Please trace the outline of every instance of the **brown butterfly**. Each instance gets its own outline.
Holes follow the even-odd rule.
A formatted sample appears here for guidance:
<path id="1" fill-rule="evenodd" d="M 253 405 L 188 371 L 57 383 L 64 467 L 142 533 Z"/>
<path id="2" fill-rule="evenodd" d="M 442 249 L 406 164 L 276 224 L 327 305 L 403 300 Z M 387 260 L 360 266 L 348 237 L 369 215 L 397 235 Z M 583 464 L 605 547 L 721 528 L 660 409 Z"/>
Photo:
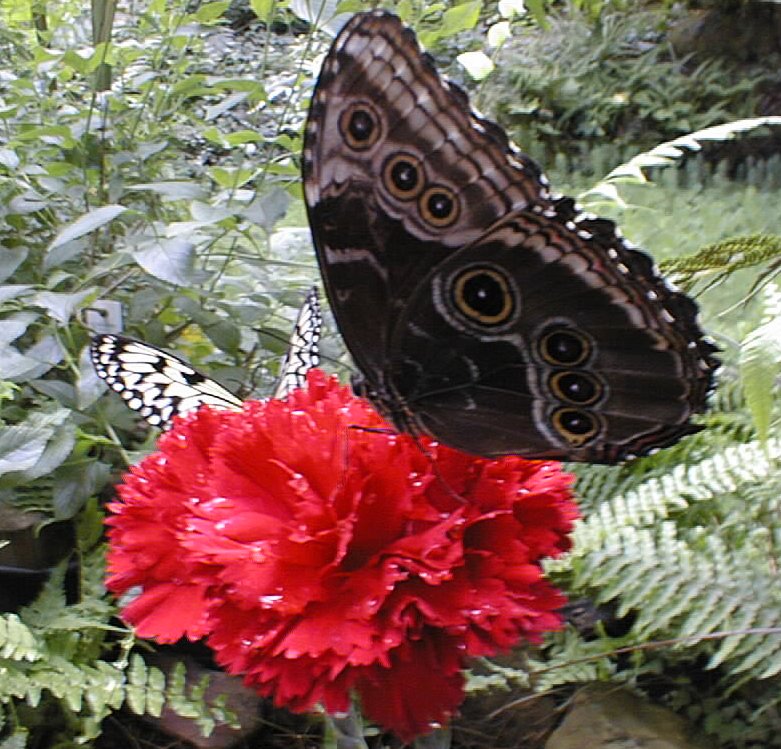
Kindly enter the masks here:
<path id="1" fill-rule="evenodd" d="M 526 457 L 612 463 L 668 445 L 699 429 L 689 418 L 704 409 L 718 361 L 696 322 L 697 306 L 688 296 L 673 289 L 659 274 L 649 256 L 623 241 L 612 222 L 581 213 L 572 199 L 553 195 L 537 164 L 511 145 L 503 129 L 473 112 L 463 91 L 439 77 L 429 56 L 422 52 L 412 32 L 390 13 L 370 12 L 355 15 L 337 36 L 325 61 L 312 98 L 302 155 L 305 198 L 321 271 L 337 323 L 362 377 L 357 385 L 402 432 L 430 435 L 448 445 L 482 456 L 518 454 Z"/>

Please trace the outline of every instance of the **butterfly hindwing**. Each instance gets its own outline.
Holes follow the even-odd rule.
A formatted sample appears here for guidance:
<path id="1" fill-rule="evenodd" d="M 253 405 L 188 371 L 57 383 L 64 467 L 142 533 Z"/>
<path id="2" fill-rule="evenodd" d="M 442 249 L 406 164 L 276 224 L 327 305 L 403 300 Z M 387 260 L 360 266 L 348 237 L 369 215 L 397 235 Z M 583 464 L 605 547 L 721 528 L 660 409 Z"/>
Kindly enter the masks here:
<path id="1" fill-rule="evenodd" d="M 288 349 L 280 368 L 280 373 L 273 397 L 278 398 L 283 398 L 293 389 L 304 386 L 306 379 L 306 374 L 310 369 L 319 366 L 319 344 L 322 322 L 322 317 L 316 288 L 312 287 L 307 294 L 305 301 L 300 310 L 289 340 Z"/>

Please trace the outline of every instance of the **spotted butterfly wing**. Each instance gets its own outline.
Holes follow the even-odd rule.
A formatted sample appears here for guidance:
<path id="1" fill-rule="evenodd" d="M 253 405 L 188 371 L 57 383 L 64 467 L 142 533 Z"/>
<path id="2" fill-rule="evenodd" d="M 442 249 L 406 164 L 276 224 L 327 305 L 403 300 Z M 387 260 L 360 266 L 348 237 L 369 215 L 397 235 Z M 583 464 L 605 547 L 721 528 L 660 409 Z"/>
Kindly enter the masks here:
<path id="1" fill-rule="evenodd" d="M 312 287 L 308 293 L 297 319 L 290 337 L 288 348 L 280 369 L 280 375 L 273 396 L 275 398 L 283 398 L 293 389 L 303 386 L 306 381 L 306 373 L 319 364 L 319 343 L 322 319 L 316 287 Z"/>
<path id="2" fill-rule="evenodd" d="M 152 426 L 167 429 L 176 415 L 183 415 L 204 405 L 219 409 L 240 410 L 243 401 L 213 380 L 200 373 L 180 358 L 140 341 L 114 334 L 104 334 L 93 337 L 91 344 L 91 357 L 98 376 L 105 380 L 111 389 L 118 393 L 132 410 L 136 411 Z"/>
<path id="3" fill-rule="evenodd" d="M 124 399 L 129 408 L 137 412 L 152 426 L 166 429 L 170 427 L 174 416 L 188 413 L 205 405 L 218 409 L 241 410 L 243 401 L 220 384 L 197 371 L 182 359 L 143 342 L 115 334 L 95 335 L 91 341 L 90 354 L 97 374 Z M 293 388 L 303 386 L 308 369 L 317 365 L 321 320 L 316 291 L 314 287 L 308 294 L 295 325 L 274 397 L 282 398 Z"/>
<path id="4" fill-rule="evenodd" d="M 611 463 L 664 446 L 697 429 L 690 417 L 704 410 L 716 366 L 715 347 L 705 339 L 696 321 L 697 305 L 662 279 L 649 257 L 623 240 L 612 222 L 582 213 L 571 199 L 552 195 L 545 177 L 531 159 L 513 147 L 501 127 L 475 114 L 462 90 L 442 80 L 410 31 L 391 13 L 369 12 L 355 15 L 338 35 L 324 62 L 310 105 L 302 159 L 305 199 L 321 272 L 336 321 L 361 375 L 357 385 L 400 430 L 430 436 L 475 455 L 512 455 Z"/>

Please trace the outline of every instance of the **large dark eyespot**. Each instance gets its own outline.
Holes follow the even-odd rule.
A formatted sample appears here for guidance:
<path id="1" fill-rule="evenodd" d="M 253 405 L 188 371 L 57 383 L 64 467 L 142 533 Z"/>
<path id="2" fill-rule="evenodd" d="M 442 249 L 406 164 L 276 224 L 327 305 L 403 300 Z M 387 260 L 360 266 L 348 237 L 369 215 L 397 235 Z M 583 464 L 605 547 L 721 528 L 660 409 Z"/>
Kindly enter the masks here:
<path id="1" fill-rule="evenodd" d="M 515 301 L 510 284 L 504 275 L 494 268 L 482 267 L 472 267 L 456 276 L 451 289 L 453 303 L 457 310 L 466 317 L 483 325 L 496 325 L 504 323 L 514 313 Z"/>
<path id="2" fill-rule="evenodd" d="M 409 200 L 417 197 L 423 187 L 424 182 L 421 169 L 414 157 L 401 153 L 388 159 L 383 168 L 383 183 L 392 195 L 400 200 Z"/>
<path id="3" fill-rule="evenodd" d="M 603 390 L 602 385 L 596 377 L 587 373 L 575 371 L 559 371 L 551 375 L 548 382 L 549 388 L 553 395 L 560 400 L 566 401 L 578 405 L 589 405 L 594 403 L 601 397 Z"/>
<path id="4" fill-rule="evenodd" d="M 434 186 L 427 189 L 419 199 L 419 207 L 422 218 L 429 224 L 437 228 L 446 227 L 454 223 L 458 216 L 459 208 L 456 198 L 452 191 L 442 186 Z"/>
<path id="5" fill-rule="evenodd" d="M 592 414 L 584 410 L 571 408 L 560 408 L 553 412 L 551 420 L 554 430 L 573 447 L 581 447 L 596 436 L 599 432 L 600 426 L 598 419 Z"/>
<path id="6" fill-rule="evenodd" d="M 557 366 L 576 366 L 581 364 L 587 359 L 591 352 L 591 343 L 582 332 L 569 328 L 556 328 L 544 334 L 540 340 L 538 347 L 539 354 L 543 360 L 549 364 Z"/>
<path id="7" fill-rule="evenodd" d="M 339 118 L 339 129 L 347 145 L 354 150 L 365 150 L 375 144 L 380 136 L 381 129 L 379 120 L 373 108 L 368 104 L 361 102 L 355 102 L 343 111 Z"/>

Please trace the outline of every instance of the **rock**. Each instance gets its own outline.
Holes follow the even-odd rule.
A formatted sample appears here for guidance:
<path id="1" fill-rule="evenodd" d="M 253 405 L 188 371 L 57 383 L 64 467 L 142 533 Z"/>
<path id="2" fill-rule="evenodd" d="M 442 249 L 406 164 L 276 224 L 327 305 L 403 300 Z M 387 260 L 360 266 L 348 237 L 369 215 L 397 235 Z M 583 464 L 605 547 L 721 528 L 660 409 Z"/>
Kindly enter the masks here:
<path id="1" fill-rule="evenodd" d="M 28 512 L 0 503 L 0 612 L 16 611 L 21 607 L 32 602 L 38 594 L 56 565 L 73 552 L 75 541 L 75 531 L 72 521 L 47 522 L 48 518 L 43 513 Z M 73 557 L 69 564 L 64 583 L 67 601 L 74 604 L 78 599 L 79 570 L 77 557 Z"/>
<path id="2" fill-rule="evenodd" d="M 682 718 L 668 709 L 647 702 L 625 688 L 601 683 L 587 685 L 576 694 L 572 707 L 561 725 L 548 739 L 544 749 L 582 749 L 586 746 L 590 749 L 712 749 L 712 744 L 696 736 L 692 727 Z"/>
<path id="3" fill-rule="evenodd" d="M 695 54 L 697 58 L 724 57 L 739 62 L 757 63 L 767 62 L 768 58 L 781 52 L 781 8 L 772 3 L 749 2 L 744 4 L 718 6 L 705 10 L 693 10 L 670 30 L 669 40 L 678 55 Z"/>

